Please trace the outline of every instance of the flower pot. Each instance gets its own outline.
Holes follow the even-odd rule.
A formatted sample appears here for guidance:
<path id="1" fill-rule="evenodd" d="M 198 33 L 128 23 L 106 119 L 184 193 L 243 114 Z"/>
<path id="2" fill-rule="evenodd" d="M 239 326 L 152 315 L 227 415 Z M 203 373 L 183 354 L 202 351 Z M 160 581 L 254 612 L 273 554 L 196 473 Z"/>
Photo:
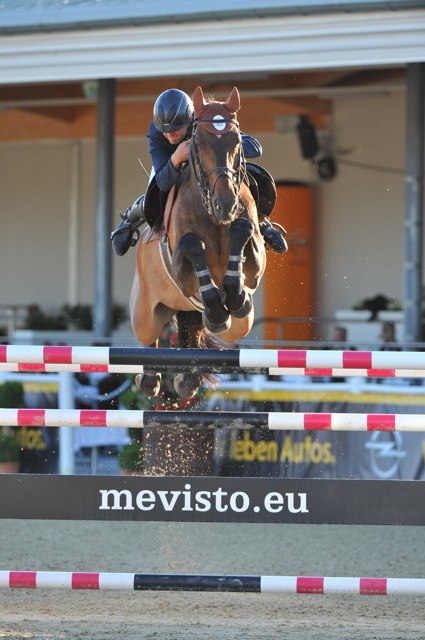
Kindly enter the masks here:
<path id="1" fill-rule="evenodd" d="M 143 472 L 139 471 L 135 471 L 123 469 L 121 469 L 120 474 L 122 476 L 140 476 L 144 475 Z"/>
<path id="2" fill-rule="evenodd" d="M 0 462 L 0 473 L 18 473 L 19 471 L 19 461 L 10 461 L 6 462 Z"/>

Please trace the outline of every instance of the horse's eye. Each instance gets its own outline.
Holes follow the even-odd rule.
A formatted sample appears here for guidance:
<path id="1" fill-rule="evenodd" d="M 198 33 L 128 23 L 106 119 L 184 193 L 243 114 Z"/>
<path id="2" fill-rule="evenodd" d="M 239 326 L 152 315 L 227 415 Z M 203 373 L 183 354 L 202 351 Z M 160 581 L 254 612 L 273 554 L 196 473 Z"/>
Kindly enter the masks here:
<path id="1" fill-rule="evenodd" d="M 202 134 L 197 132 L 195 135 L 195 144 L 200 147 L 206 146 L 206 138 L 205 133 L 203 136 Z"/>

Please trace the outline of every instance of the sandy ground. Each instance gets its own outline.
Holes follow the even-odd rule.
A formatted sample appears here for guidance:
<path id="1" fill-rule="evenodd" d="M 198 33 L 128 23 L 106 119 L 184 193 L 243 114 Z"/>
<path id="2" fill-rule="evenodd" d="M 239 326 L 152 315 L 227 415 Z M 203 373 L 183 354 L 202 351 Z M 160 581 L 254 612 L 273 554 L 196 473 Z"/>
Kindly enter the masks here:
<path id="1" fill-rule="evenodd" d="M 267 575 L 299 575 L 411 577 L 425 577 L 425 529 L 409 527 L 366 527 L 279 525 L 88 522 L 16 521 L 1 520 L 0 525 L 0 569 L 17 570 L 208 573 Z M 195 640 L 260 640 L 264 639 L 317 640 L 425 640 L 425 597 L 397 596 L 334 596 L 310 595 L 119 592 L 102 592 L 59 590 L 5 590 L 0 591 L 0 639 L 60 640 L 64 638 L 78 640 Z"/>

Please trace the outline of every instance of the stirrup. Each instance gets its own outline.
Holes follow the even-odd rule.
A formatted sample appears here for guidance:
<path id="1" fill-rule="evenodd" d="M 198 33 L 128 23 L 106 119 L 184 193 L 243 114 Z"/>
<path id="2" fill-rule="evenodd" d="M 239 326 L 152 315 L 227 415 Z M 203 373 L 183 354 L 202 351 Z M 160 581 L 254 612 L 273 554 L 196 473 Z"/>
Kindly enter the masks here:
<path id="1" fill-rule="evenodd" d="M 265 218 L 260 225 L 260 230 L 264 240 L 267 249 L 270 249 L 276 253 L 280 254 L 284 254 L 288 249 L 286 238 L 286 231 L 283 226 L 278 223 L 270 221 L 268 218 Z"/>
<path id="2" fill-rule="evenodd" d="M 272 227 L 279 231 L 286 239 L 287 233 L 287 232 L 285 228 L 283 226 L 276 222 L 269 219 L 268 220 L 268 221 Z"/>
<path id="3" fill-rule="evenodd" d="M 133 247 L 136 245 L 140 237 L 140 232 L 138 228 L 135 228 L 133 231 L 130 243 L 130 246 Z"/>
<path id="4" fill-rule="evenodd" d="M 144 217 L 136 219 L 132 222 L 125 217 L 125 212 L 121 214 L 122 222 L 118 226 L 118 227 L 111 232 L 110 239 L 111 241 L 118 233 L 122 232 L 137 231 L 137 236 L 135 242 L 131 246 L 135 245 L 140 235 L 138 229 L 145 221 Z"/>

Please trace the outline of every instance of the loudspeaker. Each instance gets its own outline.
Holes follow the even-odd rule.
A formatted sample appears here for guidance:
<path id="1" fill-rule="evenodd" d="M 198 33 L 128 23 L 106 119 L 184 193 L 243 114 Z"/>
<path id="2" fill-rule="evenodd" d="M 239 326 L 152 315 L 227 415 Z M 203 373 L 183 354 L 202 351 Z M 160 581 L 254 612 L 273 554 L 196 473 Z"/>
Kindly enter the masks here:
<path id="1" fill-rule="evenodd" d="M 310 159 L 315 157 L 319 150 L 319 145 L 315 128 L 308 118 L 305 116 L 300 116 L 297 126 L 298 137 L 302 156 L 305 159 Z"/>

